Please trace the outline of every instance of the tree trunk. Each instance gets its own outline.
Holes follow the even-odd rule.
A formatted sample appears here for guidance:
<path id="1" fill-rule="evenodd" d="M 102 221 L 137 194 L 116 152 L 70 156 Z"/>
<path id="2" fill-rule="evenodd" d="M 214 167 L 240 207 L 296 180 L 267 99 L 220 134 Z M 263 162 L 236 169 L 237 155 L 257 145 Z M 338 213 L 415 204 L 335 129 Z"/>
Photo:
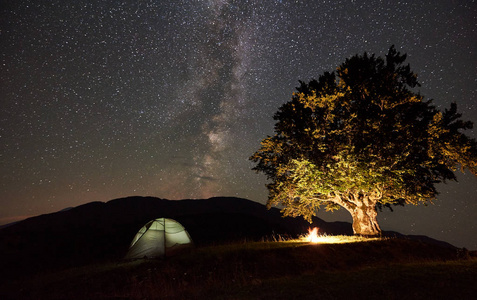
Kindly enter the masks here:
<path id="1" fill-rule="evenodd" d="M 353 220 L 353 226 L 352 224 L 354 234 L 358 235 L 369 236 L 376 236 L 381 234 L 381 230 L 377 222 L 377 211 L 375 205 L 366 205 L 362 202 L 359 206 L 355 206 L 351 209 L 348 210 L 352 216 Z"/>

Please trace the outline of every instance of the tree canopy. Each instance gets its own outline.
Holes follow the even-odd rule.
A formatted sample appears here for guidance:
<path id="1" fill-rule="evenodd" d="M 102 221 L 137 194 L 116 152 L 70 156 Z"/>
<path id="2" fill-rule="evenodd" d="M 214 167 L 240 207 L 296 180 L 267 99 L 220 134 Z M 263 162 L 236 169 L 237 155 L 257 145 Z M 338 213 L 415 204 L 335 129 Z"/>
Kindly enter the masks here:
<path id="1" fill-rule="evenodd" d="M 381 232 L 376 220 L 377 212 L 376 207 L 419 203 L 433 200 L 437 196 L 436 184 L 456 179 L 454 171 L 468 169 L 476 176 L 477 170 L 477 142 L 462 132 L 472 128 L 473 123 L 462 120 L 455 103 L 443 111 L 439 111 L 430 100 L 425 100 L 415 89 L 420 86 L 417 80 L 417 76 L 405 62 L 406 54 L 402 55 L 392 46 L 384 58 L 366 54 L 353 56 L 340 65 L 335 72 L 327 72 L 307 83 L 301 81 L 290 101 L 282 105 L 274 116 L 276 121 L 275 134 L 264 139 L 259 150 L 249 158 L 256 163 L 254 170 L 266 174 L 270 182 L 267 186 L 269 193 L 268 206 L 283 205 L 283 213 L 287 216 L 301 216 L 310 221 L 319 209 L 334 210 L 342 207 L 349 211 L 353 218 L 353 229 L 356 234 L 375 235 Z"/>

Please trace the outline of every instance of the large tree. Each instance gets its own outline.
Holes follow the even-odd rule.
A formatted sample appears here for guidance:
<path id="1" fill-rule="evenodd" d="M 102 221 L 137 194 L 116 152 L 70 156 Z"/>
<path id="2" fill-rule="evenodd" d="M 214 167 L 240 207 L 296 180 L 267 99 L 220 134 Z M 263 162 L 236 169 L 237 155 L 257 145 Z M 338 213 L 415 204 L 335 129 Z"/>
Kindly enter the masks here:
<path id="1" fill-rule="evenodd" d="M 477 170 L 477 143 L 461 131 L 472 128 L 472 122 L 462 121 L 454 102 L 449 109 L 441 111 L 414 90 L 419 86 L 416 75 L 405 62 L 406 55 L 402 55 L 392 46 L 384 58 L 366 54 L 353 56 L 340 65 L 335 72 L 326 72 L 317 79 L 307 83 L 301 82 L 291 100 L 280 107 L 274 118 L 277 122 L 275 126 L 275 134 L 264 139 L 259 150 L 249 158 L 256 163 L 254 170 L 265 173 L 270 181 L 268 206 L 281 205 L 285 216 L 302 216 L 309 221 L 321 207 L 329 211 L 344 207 L 352 215 L 354 233 L 362 235 L 379 235 L 380 230 L 377 220 L 377 208 L 394 205 L 416 204 L 433 200 L 437 196 L 436 184 L 455 179 L 454 171 L 468 169 L 476 176 Z"/>

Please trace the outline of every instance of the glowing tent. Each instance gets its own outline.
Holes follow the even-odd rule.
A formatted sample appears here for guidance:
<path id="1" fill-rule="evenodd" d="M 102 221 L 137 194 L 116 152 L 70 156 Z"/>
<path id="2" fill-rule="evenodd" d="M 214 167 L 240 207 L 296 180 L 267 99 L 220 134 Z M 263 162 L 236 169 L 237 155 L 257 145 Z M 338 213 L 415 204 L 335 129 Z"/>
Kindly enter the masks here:
<path id="1" fill-rule="evenodd" d="M 180 223 L 174 220 L 166 218 L 159 218 L 149 222 L 141 228 L 135 236 L 125 257 L 125 259 L 150 258 L 162 257 L 170 254 L 178 250 L 192 245 L 192 241 L 188 233 Z"/>

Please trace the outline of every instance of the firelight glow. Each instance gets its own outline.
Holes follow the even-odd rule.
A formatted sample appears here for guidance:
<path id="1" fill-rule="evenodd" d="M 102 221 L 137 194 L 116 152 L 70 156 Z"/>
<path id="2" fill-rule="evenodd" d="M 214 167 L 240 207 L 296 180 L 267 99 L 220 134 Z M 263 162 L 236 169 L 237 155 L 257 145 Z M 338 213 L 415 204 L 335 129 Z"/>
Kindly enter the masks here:
<path id="1" fill-rule="evenodd" d="M 313 243 L 317 243 L 319 242 L 318 229 L 319 228 L 315 227 L 312 229 L 309 228 L 308 231 L 309 232 L 307 238 L 309 242 Z"/>
<path id="2" fill-rule="evenodd" d="M 360 236 L 354 236 L 338 235 L 336 236 L 324 234 L 320 235 L 318 233 L 319 230 L 316 226 L 312 229 L 310 228 L 307 235 L 305 235 L 297 240 L 292 240 L 295 242 L 308 242 L 314 244 L 342 244 L 346 243 L 367 242 L 383 239 L 378 237 L 373 238 L 369 238 Z"/>

